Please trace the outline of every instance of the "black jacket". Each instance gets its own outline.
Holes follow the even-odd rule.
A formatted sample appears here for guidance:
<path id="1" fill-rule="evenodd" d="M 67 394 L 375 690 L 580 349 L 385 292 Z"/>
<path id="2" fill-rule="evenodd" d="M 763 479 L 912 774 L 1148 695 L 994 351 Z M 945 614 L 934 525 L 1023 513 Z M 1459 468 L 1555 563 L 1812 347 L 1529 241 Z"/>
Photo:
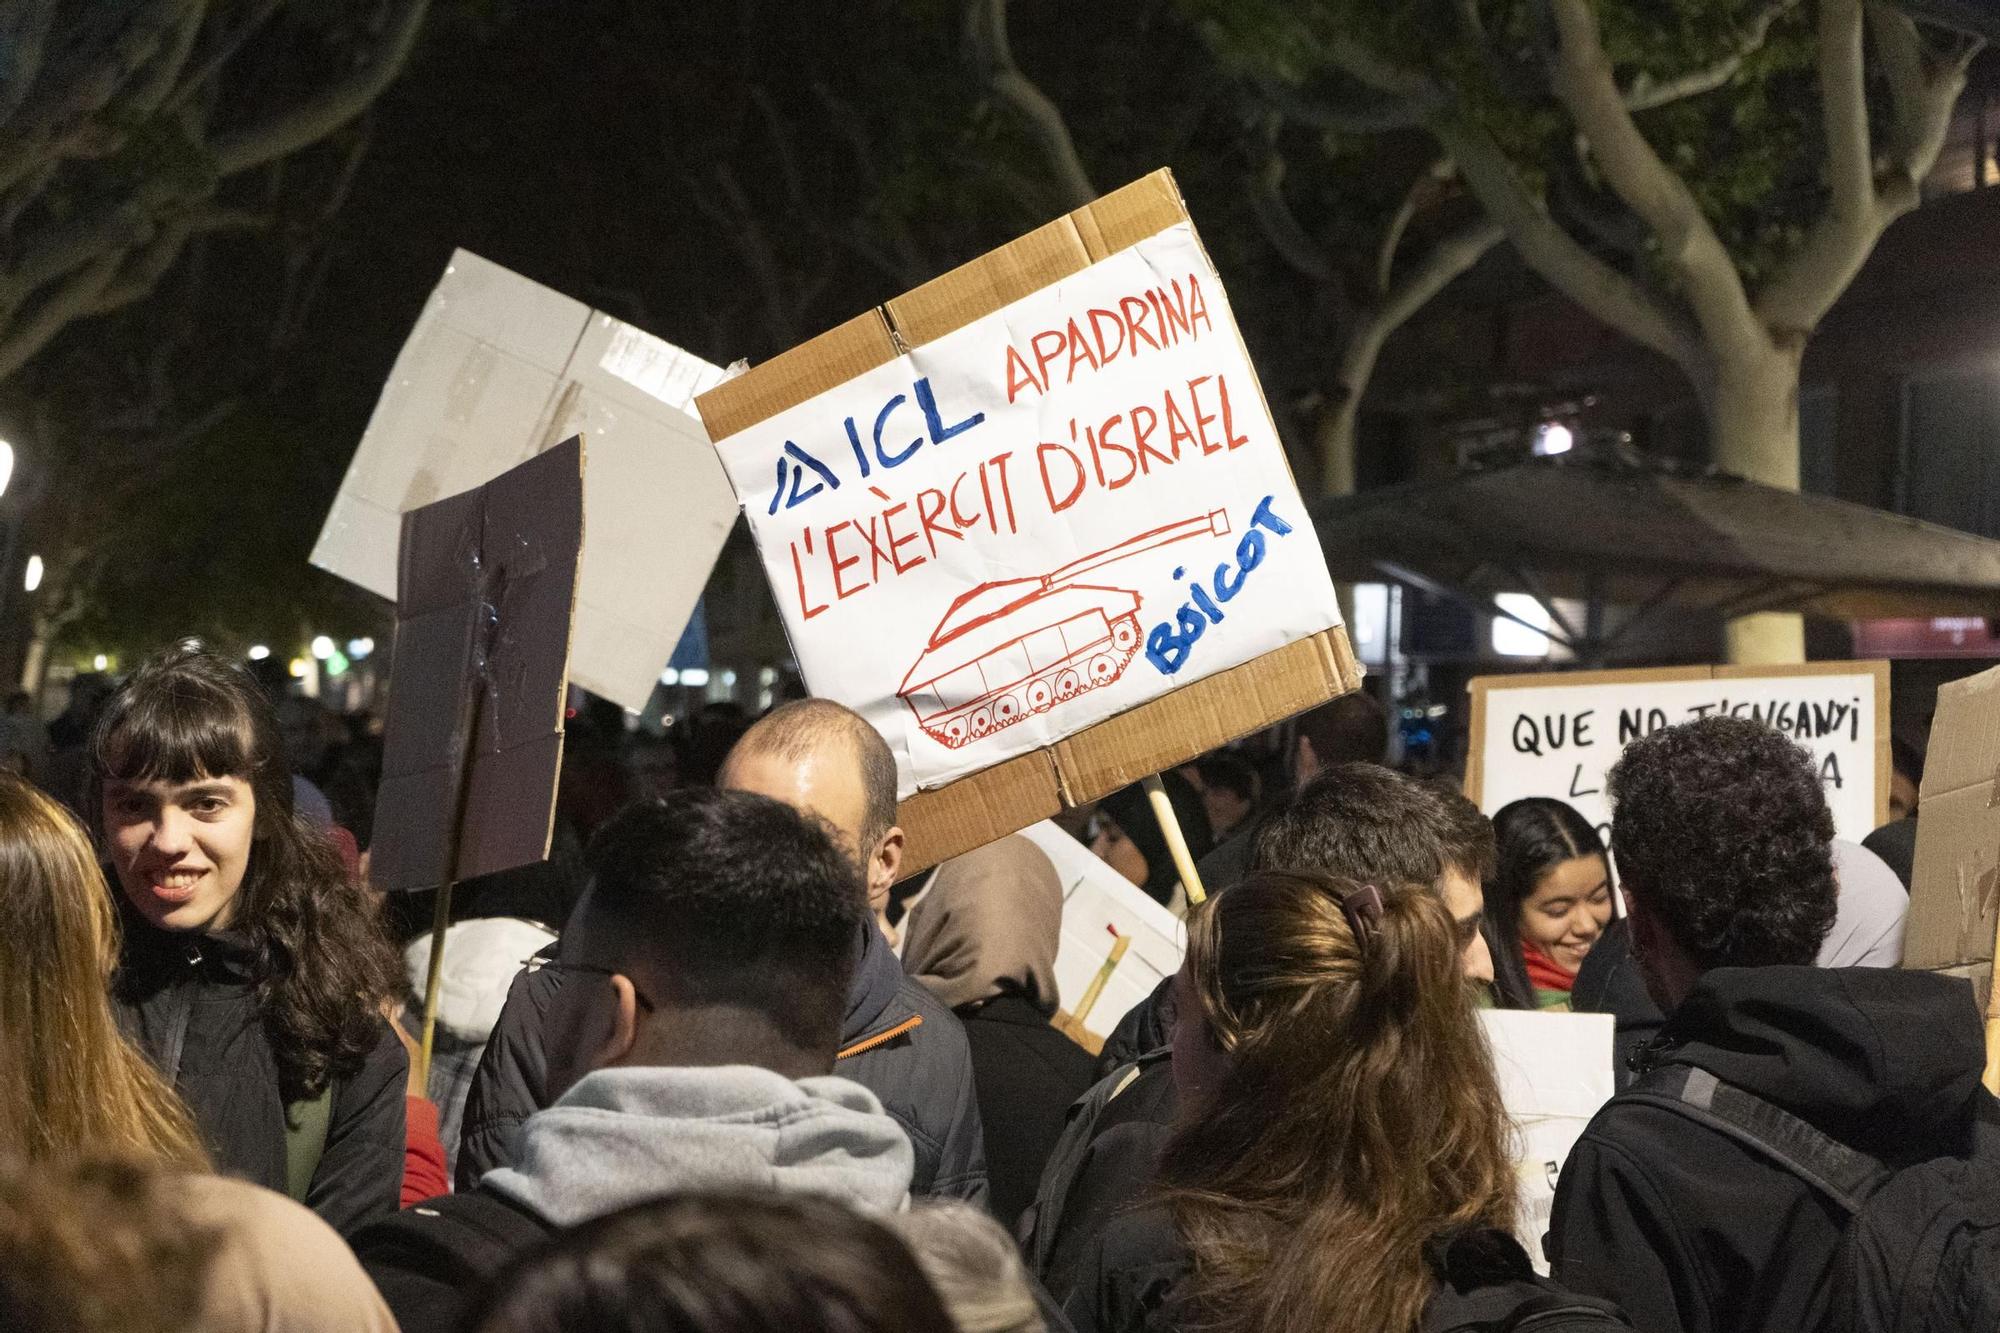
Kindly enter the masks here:
<path id="1" fill-rule="evenodd" d="M 127 913 L 124 957 L 115 992 L 121 1021 L 186 1100 L 219 1170 L 282 1193 L 287 1191 L 286 1116 L 275 1051 L 257 1008 L 252 970 L 255 960 L 244 937 L 232 932 L 193 934 L 160 931 Z M 343 1236 L 398 1207 L 405 1155 L 405 1097 L 408 1068 L 404 1048 L 384 1021 L 376 1044 L 355 1076 L 335 1081 L 325 1145 L 304 1202 Z"/>
<path id="2" fill-rule="evenodd" d="M 1570 1000 L 1573 1013 L 1607 1013 L 1614 1016 L 1614 1071 L 1618 1088 L 1626 1087 L 1636 1078 L 1631 1065 L 1640 1050 L 1655 1037 L 1666 1020 L 1648 993 L 1633 956 L 1629 918 L 1614 919 L 1585 957 L 1574 979 Z"/>
<path id="3" fill-rule="evenodd" d="M 1546 1246 L 1556 1279 L 1575 1289 L 1617 1301 L 1647 1333 L 1815 1329 L 1824 1326 L 1830 1270 L 1846 1217 L 1798 1178 L 1741 1143 L 1682 1115 L 1620 1096 L 1607 1103 L 1593 1119 L 1560 1173 Z M 1698 1067 L 1807 1121 L 1823 1133 L 1894 1167 L 1968 1149 L 1976 1109 L 1987 1096 L 1979 1083 L 1984 1060 L 1982 1034 L 1968 982 L 1928 974 L 1869 968 L 1767 967 L 1710 971 L 1640 1055 L 1641 1064 L 1680 1063 Z"/>
<path id="4" fill-rule="evenodd" d="M 987 1169 L 971 1059 L 961 1022 L 915 980 L 908 978 L 878 930 L 870 922 L 864 926 L 862 956 L 852 984 L 835 1073 L 870 1088 L 909 1136 L 915 1152 L 913 1194 L 987 1202 Z M 527 1116 L 549 1104 L 542 1039 L 547 1004 L 560 985 L 555 969 L 526 970 L 516 977 L 467 1095 L 455 1178 L 460 1191 L 471 1190 L 488 1169 L 512 1164 L 516 1134 Z"/>
<path id="5" fill-rule="evenodd" d="M 1574 1296 L 1535 1274 L 1524 1250 L 1510 1234 L 1475 1226 L 1430 1243 L 1425 1254 L 1436 1283 L 1420 1324 L 1421 1333 L 1442 1333 L 1446 1330 L 1511 1328 L 1531 1312 L 1567 1312 L 1568 1320 L 1550 1320 L 1552 1329 L 1612 1330 L 1630 1327 L 1610 1306 Z M 1115 1217 L 1091 1246 L 1079 1283 L 1063 1306 L 1075 1333 L 1172 1333 L 1186 1324 L 1186 1314 L 1179 1307 L 1193 1263 L 1163 1206 L 1152 1205 Z M 1371 1280 L 1363 1271 L 1353 1276 L 1357 1284 Z"/>
<path id="6" fill-rule="evenodd" d="M 378 1221 L 353 1238 L 354 1251 L 404 1333 L 456 1333 L 471 1304 L 510 1262 L 556 1234 L 556 1227 L 528 1209 L 486 1189 L 435 1198 Z"/>
<path id="7" fill-rule="evenodd" d="M 999 1219 L 1011 1225 L 1032 1200 L 1044 1165 L 1061 1132 L 1068 1108 L 1093 1082 L 1093 1061 L 1089 1053 L 1056 1028 L 1034 1004 L 1016 995 L 1008 995 L 958 1009 L 970 1049 L 992 1195 L 990 1208 Z"/>
<path id="8" fill-rule="evenodd" d="M 1106 1040 L 1097 1061 L 1096 1072 L 1101 1079 L 1171 1045 L 1175 1014 L 1172 986 L 1173 976 L 1162 978 L 1151 993 L 1139 1002 L 1120 1019 Z"/>
<path id="9" fill-rule="evenodd" d="M 1094 1243 L 1117 1218 L 1142 1204 L 1154 1177 L 1160 1155 L 1172 1133 L 1176 1100 L 1170 1060 L 1165 1052 L 1157 1053 L 1100 1081 L 1070 1108 L 1069 1118 L 1037 1189 L 1032 1214 L 1020 1222 L 1028 1267 L 1058 1301 L 1066 1302 L 1079 1282 Z"/>

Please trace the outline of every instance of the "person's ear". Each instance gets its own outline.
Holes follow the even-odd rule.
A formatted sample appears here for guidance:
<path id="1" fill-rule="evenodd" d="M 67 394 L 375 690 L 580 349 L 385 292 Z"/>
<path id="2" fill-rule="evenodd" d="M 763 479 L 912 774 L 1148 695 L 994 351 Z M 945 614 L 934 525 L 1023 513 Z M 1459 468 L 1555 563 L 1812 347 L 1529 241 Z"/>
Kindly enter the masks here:
<path id="1" fill-rule="evenodd" d="M 887 908 L 892 887 L 899 880 L 905 848 L 905 833 L 899 826 L 892 826 L 878 843 L 869 861 L 867 890 L 870 908 L 878 914 Z"/>
<path id="2" fill-rule="evenodd" d="M 1300 733 L 1295 739 L 1294 773 L 1296 787 L 1301 787 L 1318 774 L 1322 766 L 1307 737 Z"/>
<path id="3" fill-rule="evenodd" d="M 606 980 L 614 998 L 613 1004 L 597 1006 L 592 1030 L 588 1037 L 591 1051 L 588 1067 L 595 1069 L 617 1064 L 629 1054 L 636 1042 L 640 1010 L 636 988 L 624 974 L 614 974 Z"/>

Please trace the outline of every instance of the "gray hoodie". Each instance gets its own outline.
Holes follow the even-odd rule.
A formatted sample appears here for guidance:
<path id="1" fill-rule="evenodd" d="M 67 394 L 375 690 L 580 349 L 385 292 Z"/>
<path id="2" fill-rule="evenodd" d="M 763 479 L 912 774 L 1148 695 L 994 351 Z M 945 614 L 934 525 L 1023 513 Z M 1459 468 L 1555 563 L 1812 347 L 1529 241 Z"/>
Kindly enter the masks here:
<path id="1" fill-rule="evenodd" d="M 564 1228 L 664 1193 L 734 1188 L 823 1195 L 868 1211 L 894 1212 L 908 1199 L 913 1161 L 911 1142 L 871 1091 L 834 1075 L 793 1080 L 757 1066 L 633 1067 L 599 1069 L 585 1076 L 551 1107 L 531 1115 L 522 1126 L 516 1165 L 489 1171 L 480 1183 Z"/>

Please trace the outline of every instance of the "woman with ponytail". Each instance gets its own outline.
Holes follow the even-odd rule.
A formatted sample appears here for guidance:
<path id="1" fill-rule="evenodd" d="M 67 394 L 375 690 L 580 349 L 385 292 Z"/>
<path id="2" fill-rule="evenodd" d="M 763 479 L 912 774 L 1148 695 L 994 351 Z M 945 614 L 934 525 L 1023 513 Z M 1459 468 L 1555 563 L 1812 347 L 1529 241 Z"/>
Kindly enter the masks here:
<path id="1" fill-rule="evenodd" d="M 1440 896 L 1425 886 L 1377 888 L 1309 874 L 1259 871 L 1191 916 L 1187 956 L 1178 978 L 1173 1057 L 1180 1121 L 1162 1157 L 1153 1203 L 1108 1226 L 1067 1309 L 1078 1333 L 1175 1330 L 1223 1333 L 1414 1333 L 1492 1318 L 1497 1328 L 1539 1304 L 1574 1312 L 1572 1327 L 1624 1327 L 1604 1308 L 1541 1284 L 1510 1234 L 1517 1200 L 1509 1130 L 1488 1050 L 1461 978 L 1459 933 Z"/>

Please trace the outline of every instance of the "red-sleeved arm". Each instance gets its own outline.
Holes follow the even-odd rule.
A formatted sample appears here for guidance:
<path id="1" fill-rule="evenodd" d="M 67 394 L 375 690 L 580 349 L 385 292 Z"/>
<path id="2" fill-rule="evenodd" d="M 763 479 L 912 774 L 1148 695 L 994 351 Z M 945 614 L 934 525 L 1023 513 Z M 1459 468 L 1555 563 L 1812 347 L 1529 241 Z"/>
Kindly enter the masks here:
<path id="1" fill-rule="evenodd" d="M 416 1203 L 451 1192 L 444 1150 L 439 1135 L 439 1113 L 435 1104 L 424 1097 L 406 1097 L 406 1147 L 400 1207 L 407 1208 Z"/>

